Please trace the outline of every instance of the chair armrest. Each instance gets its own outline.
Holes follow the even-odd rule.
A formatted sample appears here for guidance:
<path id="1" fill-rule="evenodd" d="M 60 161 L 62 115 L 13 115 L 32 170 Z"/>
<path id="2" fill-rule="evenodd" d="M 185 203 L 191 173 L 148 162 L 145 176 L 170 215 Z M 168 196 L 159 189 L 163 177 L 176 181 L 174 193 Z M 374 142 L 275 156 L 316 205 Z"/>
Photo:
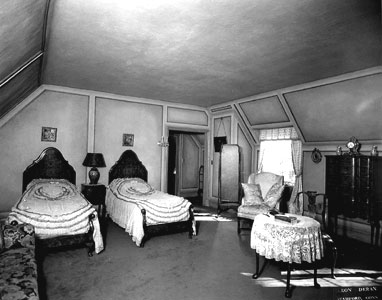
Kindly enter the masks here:
<path id="1" fill-rule="evenodd" d="M 239 205 L 240 205 L 244 204 L 241 202 L 243 202 L 242 200 L 244 196 L 244 190 L 242 185 L 240 182 L 239 193 Z"/>

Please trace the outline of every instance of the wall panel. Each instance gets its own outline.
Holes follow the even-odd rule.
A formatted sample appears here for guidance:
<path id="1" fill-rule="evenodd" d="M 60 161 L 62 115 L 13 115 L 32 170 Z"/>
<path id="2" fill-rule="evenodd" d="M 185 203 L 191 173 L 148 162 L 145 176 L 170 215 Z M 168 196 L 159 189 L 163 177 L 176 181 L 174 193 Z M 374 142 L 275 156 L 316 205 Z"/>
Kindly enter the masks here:
<path id="1" fill-rule="evenodd" d="M 277 96 L 273 96 L 266 98 L 258 99 L 240 103 L 239 104 L 242 110 L 251 126 L 262 125 L 277 123 L 289 122 L 289 119 Z"/>
<path id="2" fill-rule="evenodd" d="M 182 184 L 181 189 L 198 189 L 198 178 L 199 164 L 200 166 L 199 159 L 199 148 L 197 144 L 193 140 L 191 135 L 183 135 L 183 145 L 182 180 Z"/>
<path id="3" fill-rule="evenodd" d="M 161 184 L 161 154 L 162 148 L 156 145 L 162 135 L 163 107 L 159 105 L 147 104 L 143 103 L 115 100 L 108 98 L 96 97 L 95 130 L 95 151 L 103 153 L 106 164 L 106 168 L 100 168 L 101 175 L 100 182 L 107 183 L 108 179 L 108 172 L 110 168 L 119 158 L 123 151 L 130 149 L 134 151 L 148 170 L 148 182 L 154 187 L 160 190 Z M 122 146 L 122 137 L 123 133 L 134 134 L 134 143 L 133 147 Z"/>
<path id="4" fill-rule="evenodd" d="M 248 178 L 252 171 L 253 166 L 252 161 L 252 147 L 243 131 L 240 126 L 238 126 L 237 139 L 237 144 L 239 145 L 240 149 L 241 162 L 240 171 L 240 178 L 241 182 L 247 182 Z"/>
<path id="5" fill-rule="evenodd" d="M 167 123 L 168 122 L 175 123 L 188 124 L 197 125 L 208 126 L 208 118 L 207 114 L 203 111 L 191 109 L 168 107 Z"/>

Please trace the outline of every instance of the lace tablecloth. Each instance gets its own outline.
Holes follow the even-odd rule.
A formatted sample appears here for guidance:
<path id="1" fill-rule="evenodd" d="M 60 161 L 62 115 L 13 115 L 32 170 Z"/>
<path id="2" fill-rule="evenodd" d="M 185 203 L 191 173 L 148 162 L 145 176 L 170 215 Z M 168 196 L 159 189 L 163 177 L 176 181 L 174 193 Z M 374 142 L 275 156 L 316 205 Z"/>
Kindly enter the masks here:
<path id="1" fill-rule="evenodd" d="M 280 261 L 291 263 L 301 263 L 305 261 L 309 263 L 313 262 L 322 258 L 323 254 L 323 246 L 320 226 L 319 222 L 309 217 L 287 214 L 287 215 L 297 217 L 297 224 L 292 224 L 287 222 L 276 220 L 271 216 L 260 214 L 255 217 L 251 232 L 251 248 L 255 249 L 258 254 L 268 259 L 274 259 Z"/>

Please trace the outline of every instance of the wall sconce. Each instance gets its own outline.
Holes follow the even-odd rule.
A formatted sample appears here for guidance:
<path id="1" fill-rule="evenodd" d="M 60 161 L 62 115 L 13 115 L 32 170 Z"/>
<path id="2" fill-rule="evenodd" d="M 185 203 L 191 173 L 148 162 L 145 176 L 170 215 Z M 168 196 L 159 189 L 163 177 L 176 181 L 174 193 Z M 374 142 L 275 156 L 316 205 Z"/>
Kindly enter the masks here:
<path id="1" fill-rule="evenodd" d="M 161 139 L 157 144 L 158 146 L 163 147 L 167 147 L 169 146 L 168 139 L 167 137 L 162 136 Z"/>

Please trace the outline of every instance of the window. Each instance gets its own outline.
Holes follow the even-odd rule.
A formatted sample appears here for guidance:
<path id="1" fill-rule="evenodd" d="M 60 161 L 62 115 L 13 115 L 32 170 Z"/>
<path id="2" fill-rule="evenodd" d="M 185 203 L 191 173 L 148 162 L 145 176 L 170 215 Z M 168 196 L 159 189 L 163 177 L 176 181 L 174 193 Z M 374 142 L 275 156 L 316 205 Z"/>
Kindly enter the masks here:
<path id="1" fill-rule="evenodd" d="M 290 127 L 286 128 L 266 129 L 260 130 L 260 153 L 258 165 L 258 172 L 270 172 L 284 176 L 285 183 L 293 186 L 295 183 L 295 174 L 292 157 L 292 140 L 297 140 L 298 138 L 297 133 L 294 128 Z"/>
<path id="2" fill-rule="evenodd" d="M 290 185 L 294 185 L 295 181 L 295 175 L 293 167 L 292 156 L 292 151 L 291 146 L 292 140 L 273 140 L 267 141 L 261 141 L 260 150 L 263 153 L 259 156 L 262 157 L 261 164 L 259 164 L 259 171 L 266 172 L 271 172 L 280 175 L 284 176 L 284 182 Z"/>

